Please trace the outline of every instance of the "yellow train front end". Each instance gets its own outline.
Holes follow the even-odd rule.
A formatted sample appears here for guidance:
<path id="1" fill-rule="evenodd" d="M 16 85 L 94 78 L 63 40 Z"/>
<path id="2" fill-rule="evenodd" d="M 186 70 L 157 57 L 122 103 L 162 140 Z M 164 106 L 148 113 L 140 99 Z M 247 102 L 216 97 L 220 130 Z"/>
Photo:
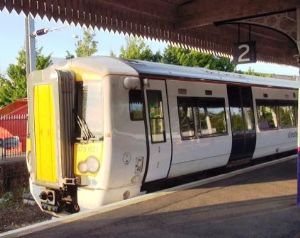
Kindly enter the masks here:
<path id="1" fill-rule="evenodd" d="M 102 88 L 103 81 L 100 75 L 81 70 L 77 68 L 65 67 L 59 70 L 51 66 L 47 70 L 33 72 L 28 79 L 28 97 L 29 119 L 27 146 L 27 163 L 30 176 L 30 191 L 41 209 L 54 215 L 79 212 L 80 210 L 99 206 L 102 201 L 97 201 L 93 204 L 87 201 L 92 191 L 100 190 L 103 186 L 99 181 L 105 181 L 101 173 L 104 149 L 103 128 L 103 97 Z"/>

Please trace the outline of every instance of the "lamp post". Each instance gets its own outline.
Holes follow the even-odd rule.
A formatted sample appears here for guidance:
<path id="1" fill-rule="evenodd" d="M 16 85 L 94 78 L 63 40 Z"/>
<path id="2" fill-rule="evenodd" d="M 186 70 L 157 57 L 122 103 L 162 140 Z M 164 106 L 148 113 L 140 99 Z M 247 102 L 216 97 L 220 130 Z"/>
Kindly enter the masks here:
<path id="1" fill-rule="evenodd" d="M 67 26 L 64 26 L 50 29 L 46 28 L 43 28 L 35 31 L 34 20 L 31 15 L 30 13 L 25 19 L 25 30 L 26 38 L 25 36 L 26 54 L 26 76 L 28 77 L 29 74 L 36 69 L 36 56 L 35 43 L 35 39 L 37 36 L 41 36 L 53 31 L 59 30 Z"/>
<path id="2" fill-rule="evenodd" d="M 28 78 L 29 73 L 36 69 L 36 59 L 35 40 L 35 36 L 31 34 L 34 32 L 34 21 L 30 13 L 25 19 L 25 32 L 26 36 L 25 36 L 26 56 L 26 75 Z"/>

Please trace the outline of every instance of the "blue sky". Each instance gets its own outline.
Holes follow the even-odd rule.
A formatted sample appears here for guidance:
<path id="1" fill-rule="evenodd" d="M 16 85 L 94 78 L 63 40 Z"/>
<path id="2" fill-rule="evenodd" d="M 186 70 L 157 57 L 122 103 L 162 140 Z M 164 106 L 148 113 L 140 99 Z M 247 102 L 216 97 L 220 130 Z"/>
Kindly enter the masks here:
<path id="1" fill-rule="evenodd" d="M 0 27 L 1 31 L 0 38 L 0 73 L 5 73 L 7 67 L 10 63 L 14 63 L 18 52 L 24 45 L 25 34 L 24 25 L 24 14 L 19 15 L 14 12 L 10 14 L 4 10 L 2 13 L 0 10 Z M 52 54 L 53 57 L 58 58 L 64 58 L 66 54 L 66 51 L 74 52 L 76 39 L 74 36 L 82 36 L 82 29 L 78 26 L 65 24 L 61 22 L 49 21 L 46 19 L 42 19 L 38 17 L 35 21 L 35 29 L 48 28 L 54 28 L 64 26 L 61 30 L 48 33 L 47 35 L 37 37 L 37 47 L 43 47 L 43 54 Z M 125 44 L 125 38 L 124 34 L 116 34 L 101 30 L 96 32 L 96 40 L 99 42 L 97 55 L 110 55 L 111 50 L 112 51 L 118 54 L 121 46 Z M 262 63 L 257 63 L 255 64 L 247 64 L 238 66 L 238 69 L 246 70 L 250 67 L 258 72 L 273 73 L 291 75 L 298 75 L 298 69 L 294 67 Z M 162 51 L 167 44 L 163 42 L 146 40 L 146 44 L 148 44 L 153 51 Z"/>

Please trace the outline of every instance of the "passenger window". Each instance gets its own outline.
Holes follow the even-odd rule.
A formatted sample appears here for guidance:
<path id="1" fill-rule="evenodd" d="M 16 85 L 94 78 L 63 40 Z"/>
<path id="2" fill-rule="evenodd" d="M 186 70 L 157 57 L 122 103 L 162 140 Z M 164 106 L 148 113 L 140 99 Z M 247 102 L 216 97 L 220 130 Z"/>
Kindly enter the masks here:
<path id="1" fill-rule="evenodd" d="M 203 135 L 208 134 L 209 127 L 208 125 L 210 124 L 209 117 L 208 117 L 206 108 L 202 107 L 198 107 L 198 111 L 197 109 L 195 113 L 196 114 L 197 122 L 197 131 L 199 136 Z"/>
<path id="2" fill-rule="evenodd" d="M 166 142 L 164 119 L 162 96 L 162 95 L 160 90 L 147 90 L 148 109 L 149 113 L 150 130 L 151 134 L 151 139 L 152 143 Z"/>
<path id="3" fill-rule="evenodd" d="M 205 101 L 205 99 L 200 99 L 198 103 L 199 104 L 205 104 L 202 106 L 198 106 L 198 110 L 197 115 L 198 115 L 197 126 L 197 131 L 199 136 L 201 136 L 214 135 L 227 133 L 226 121 L 225 108 L 224 101 L 214 100 L 216 101 Z"/>
<path id="4" fill-rule="evenodd" d="M 263 130 L 274 129 L 278 128 L 277 113 L 276 102 L 269 101 L 257 100 L 257 109 L 258 123 L 259 129 Z"/>
<path id="5" fill-rule="evenodd" d="M 195 135 L 195 123 L 194 116 L 193 107 L 191 103 L 191 100 L 187 98 L 178 98 L 178 110 L 180 127 L 181 135 L 183 139 L 186 138 L 194 137 Z"/>
<path id="6" fill-rule="evenodd" d="M 143 102 L 142 91 L 140 90 L 130 90 L 129 93 L 129 103 L 130 119 L 133 121 L 139 121 L 143 120 Z"/>
<path id="7" fill-rule="evenodd" d="M 214 107 L 208 107 L 207 110 L 207 114 L 209 118 L 210 123 L 209 134 L 222 134 L 227 132 L 226 125 L 225 112 L 225 108 L 220 106 L 216 106 Z"/>
<path id="8" fill-rule="evenodd" d="M 296 127 L 296 119 L 295 106 L 289 105 L 281 105 L 283 106 L 279 106 L 279 118 L 280 126 L 281 128 L 285 128 Z"/>
<path id="9" fill-rule="evenodd" d="M 178 97 L 178 110 L 180 126 L 181 137 L 184 139 L 188 139 L 196 137 L 200 137 L 211 136 L 219 135 L 227 133 L 226 115 L 225 108 L 225 100 L 217 98 L 192 98 Z M 197 133 L 195 136 L 195 130 L 196 129 Z"/>

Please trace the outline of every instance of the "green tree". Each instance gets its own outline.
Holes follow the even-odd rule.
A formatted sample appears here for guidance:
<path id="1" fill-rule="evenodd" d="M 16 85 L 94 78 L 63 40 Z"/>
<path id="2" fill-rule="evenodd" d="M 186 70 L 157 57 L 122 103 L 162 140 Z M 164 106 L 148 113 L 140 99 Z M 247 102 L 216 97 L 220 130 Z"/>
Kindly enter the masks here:
<path id="1" fill-rule="evenodd" d="M 7 70 L 7 74 L 8 78 L 0 74 L 0 107 L 8 104 L 14 101 L 19 98 L 23 98 L 27 96 L 26 83 L 26 54 L 24 49 L 21 49 L 18 54 L 16 60 L 17 60 L 16 64 L 10 64 Z M 42 47 L 35 52 L 37 53 L 36 70 L 40 70 L 45 68 L 51 64 L 51 55 L 45 56 L 42 53 Z"/>
<path id="2" fill-rule="evenodd" d="M 162 58 L 159 52 L 156 52 L 155 54 L 151 51 L 150 47 L 146 45 L 144 41 L 140 38 L 134 37 L 127 37 L 126 40 L 126 46 L 122 46 L 120 50 L 120 57 L 124 59 L 137 59 L 150 61 L 159 62 Z"/>
<path id="3" fill-rule="evenodd" d="M 77 57 L 84 57 L 91 56 L 95 53 L 97 52 L 97 46 L 98 42 L 94 40 L 95 36 L 95 33 L 88 29 L 89 30 L 84 30 L 83 34 L 83 38 L 78 40 L 76 43 L 76 48 L 75 52 Z M 68 55 L 66 56 L 71 56 L 70 52 L 67 52 Z"/>
<path id="4" fill-rule="evenodd" d="M 164 51 L 162 58 L 162 62 L 172 64 L 188 66 L 192 66 L 203 67 L 216 70 L 232 72 L 235 68 L 235 65 L 230 62 L 230 59 L 223 57 L 217 57 L 213 55 L 209 54 L 202 53 L 197 51 L 181 48 L 172 46 L 168 46 Z"/>
<path id="5" fill-rule="evenodd" d="M 255 72 L 251 67 L 246 71 L 236 71 L 237 73 L 250 75 L 262 77 L 272 77 L 272 74 L 263 73 Z"/>

